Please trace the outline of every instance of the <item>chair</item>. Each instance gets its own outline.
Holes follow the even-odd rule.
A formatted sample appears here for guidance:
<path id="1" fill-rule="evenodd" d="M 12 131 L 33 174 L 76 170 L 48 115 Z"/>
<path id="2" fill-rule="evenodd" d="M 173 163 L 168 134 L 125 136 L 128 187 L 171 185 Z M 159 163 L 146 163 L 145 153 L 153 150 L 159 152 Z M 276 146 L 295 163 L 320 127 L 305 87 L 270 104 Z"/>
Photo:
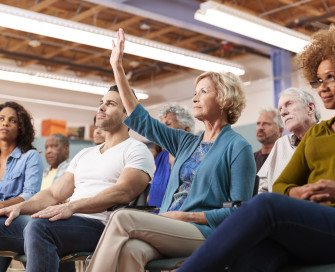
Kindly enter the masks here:
<path id="1" fill-rule="evenodd" d="M 151 184 L 149 183 L 145 189 L 135 200 L 130 203 L 130 205 L 120 205 L 114 206 L 106 210 L 110 211 L 114 211 L 121 208 L 133 208 L 137 209 L 137 208 L 149 210 L 154 210 L 155 208 L 156 207 L 147 206 L 146 204 L 147 198 L 149 194 Z M 74 253 L 70 253 L 64 256 L 60 256 L 60 263 L 64 263 L 76 261 L 82 261 L 82 268 L 83 272 L 85 272 L 87 265 L 87 261 L 92 257 L 93 253 L 94 252 L 76 252 Z M 12 258 L 23 263 L 27 263 L 27 258 L 25 254 L 20 254 L 11 252 L 13 254 L 9 255 L 5 256 L 6 257 L 14 257 Z M 2 255 L 1 254 L 1 250 L 0 252 L 0 256 L 4 256 Z M 8 254 L 10 254 L 10 252 L 8 252 Z"/>

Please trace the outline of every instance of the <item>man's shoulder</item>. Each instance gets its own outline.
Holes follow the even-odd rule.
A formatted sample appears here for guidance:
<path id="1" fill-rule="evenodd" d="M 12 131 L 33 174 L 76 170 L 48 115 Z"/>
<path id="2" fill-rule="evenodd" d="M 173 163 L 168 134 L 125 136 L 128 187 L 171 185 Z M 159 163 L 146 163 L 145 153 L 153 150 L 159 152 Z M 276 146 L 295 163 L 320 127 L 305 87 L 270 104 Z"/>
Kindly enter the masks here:
<path id="1" fill-rule="evenodd" d="M 261 155 L 261 149 L 253 153 L 254 155 L 254 157 L 259 157 L 257 156 Z"/>

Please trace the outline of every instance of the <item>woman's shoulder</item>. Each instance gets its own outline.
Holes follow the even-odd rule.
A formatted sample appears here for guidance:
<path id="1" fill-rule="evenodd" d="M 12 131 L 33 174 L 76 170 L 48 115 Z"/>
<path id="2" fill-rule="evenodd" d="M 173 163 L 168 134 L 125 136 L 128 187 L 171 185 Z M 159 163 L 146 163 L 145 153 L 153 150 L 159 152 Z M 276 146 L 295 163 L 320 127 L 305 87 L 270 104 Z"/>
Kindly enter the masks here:
<path id="1" fill-rule="evenodd" d="M 335 117 L 331 118 L 332 119 L 322 121 L 316 124 L 311 127 L 310 128 L 306 133 L 307 137 L 310 136 L 317 136 L 321 134 L 323 134 L 327 131 L 329 131 L 332 124 L 335 120 Z"/>

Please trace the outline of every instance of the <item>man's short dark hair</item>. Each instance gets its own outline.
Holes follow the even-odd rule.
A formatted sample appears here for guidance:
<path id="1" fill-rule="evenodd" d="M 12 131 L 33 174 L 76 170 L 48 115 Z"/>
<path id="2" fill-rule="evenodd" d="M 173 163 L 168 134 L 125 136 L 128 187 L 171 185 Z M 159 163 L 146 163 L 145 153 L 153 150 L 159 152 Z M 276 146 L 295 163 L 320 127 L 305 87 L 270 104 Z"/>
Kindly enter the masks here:
<path id="1" fill-rule="evenodd" d="M 118 93 L 119 93 L 119 91 L 117 85 L 113 85 L 109 88 L 108 92 L 110 91 L 114 91 Z M 133 89 L 131 89 L 133 93 L 137 100 L 138 100 L 138 99 Z"/>
<path id="2" fill-rule="evenodd" d="M 57 138 L 61 145 L 62 144 L 64 146 L 69 146 L 69 141 L 68 137 L 67 137 L 64 135 L 60 133 L 53 133 L 55 134 L 51 134 L 50 136 L 57 137 Z"/>

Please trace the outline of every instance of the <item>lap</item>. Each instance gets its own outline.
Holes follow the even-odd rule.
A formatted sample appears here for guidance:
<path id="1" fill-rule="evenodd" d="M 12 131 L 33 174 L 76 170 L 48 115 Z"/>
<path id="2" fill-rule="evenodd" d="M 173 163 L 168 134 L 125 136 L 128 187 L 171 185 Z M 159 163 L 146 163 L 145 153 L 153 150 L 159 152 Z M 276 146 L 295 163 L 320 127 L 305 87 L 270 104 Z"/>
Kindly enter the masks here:
<path id="1" fill-rule="evenodd" d="M 147 243 L 156 249 L 162 254 L 171 257 L 181 256 L 190 254 L 204 242 L 205 238 L 197 227 L 190 223 L 177 220 L 151 213 L 141 211 L 126 209 L 122 209 L 111 214 L 110 224 L 115 224 L 115 221 L 119 222 L 125 226 L 126 226 L 130 239 L 138 239 Z"/>
<path id="2" fill-rule="evenodd" d="M 57 247 L 58 254 L 62 255 L 73 252 L 82 251 L 94 251 L 95 248 L 105 227 L 99 220 L 77 216 L 72 216 L 68 219 L 51 222 L 47 219 L 33 218 L 29 223 L 24 231 L 24 235 L 26 243 L 30 243 L 38 239 L 52 239 L 52 241 Z"/>
<path id="3" fill-rule="evenodd" d="M 26 215 L 21 215 L 16 218 L 13 221 L 8 227 L 4 224 L 7 219 L 7 217 L 0 217 L 0 250 L 5 251 L 23 252 L 23 231 L 26 226 L 30 220 L 31 218 L 30 216 Z"/>

